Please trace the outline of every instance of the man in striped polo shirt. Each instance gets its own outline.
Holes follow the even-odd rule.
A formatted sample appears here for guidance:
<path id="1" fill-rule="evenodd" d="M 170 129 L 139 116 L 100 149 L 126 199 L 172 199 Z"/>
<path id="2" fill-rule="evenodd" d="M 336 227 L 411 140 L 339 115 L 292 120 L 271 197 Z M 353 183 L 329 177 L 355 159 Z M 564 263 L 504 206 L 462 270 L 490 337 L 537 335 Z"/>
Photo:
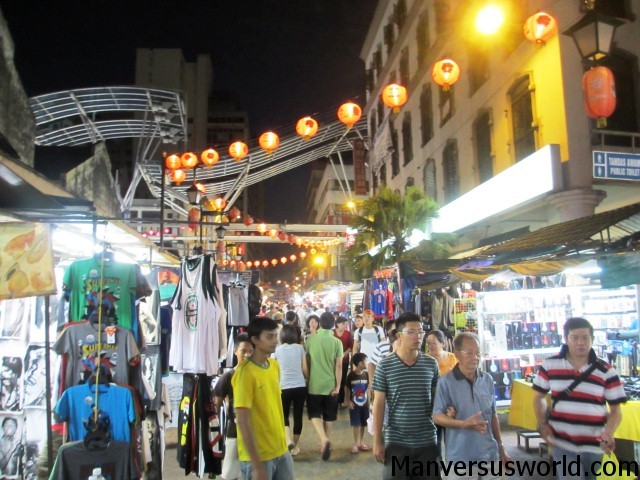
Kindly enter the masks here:
<path id="1" fill-rule="evenodd" d="M 533 405 L 542 437 L 552 446 L 554 460 L 566 463 L 577 460 L 580 467 L 580 474 L 577 478 L 574 472 L 563 472 L 561 466 L 557 472 L 557 479 L 572 478 L 595 479 L 592 467 L 593 463 L 602 459 L 603 452 L 613 451 L 615 447 L 613 435 L 621 420 L 620 404 L 626 402 L 626 395 L 616 371 L 607 363 L 597 358 L 592 346 L 593 338 L 593 327 L 586 319 L 576 317 L 567 319 L 564 326 L 565 344 L 558 355 L 549 358 L 544 361 L 533 383 L 536 394 Z M 551 392 L 553 407 L 547 412 L 546 393 Z M 570 392 L 564 391 L 581 378 Z M 591 373 L 585 377 L 588 369 Z"/>
<path id="2" fill-rule="evenodd" d="M 399 344 L 395 352 L 381 360 L 377 366 L 373 382 L 375 396 L 373 412 L 374 430 L 374 455 L 377 461 L 384 464 L 383 479 L 440 479 L 435 463 L 439 455 L 436 439 L 436 429 L 431 417 L 434 396 L 439 376 L 437 364 L 434 359 L 425 355 L 420 351 L 424 333 L 420 317 L 414 313 L 406 312 L 397 317 L 396 333 Z M 383 436 L 383 419 L 388 402 L 388 421 Z"/>

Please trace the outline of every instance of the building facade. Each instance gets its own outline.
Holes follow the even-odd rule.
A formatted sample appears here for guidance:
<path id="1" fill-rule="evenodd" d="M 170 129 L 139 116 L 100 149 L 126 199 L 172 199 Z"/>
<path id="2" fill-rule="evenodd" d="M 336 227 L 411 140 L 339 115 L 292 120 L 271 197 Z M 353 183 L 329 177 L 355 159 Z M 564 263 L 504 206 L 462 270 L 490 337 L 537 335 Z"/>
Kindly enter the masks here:
<path id="1" fill-rule="evenodd" d="M 637 21 L 638 3 L 613 0 L 595 2 L 595 8 L 624 22 L 617 28 L 611 53 L 601 63 L 611 69 L 616 80 L 617 106 L 606 127 L 598 129 L 583 107 L 581 78 L 586 68 L 571 37 L 561 34 L 587 14 L 585 3 L 572 0 L 494 1 L 504 12 L 505 22 L 495 34 L 485 36 L 475 31 L 474 21 L 483 2 L 461 1 L 380 0 L 361 52 L 366 67 L 367 101 L 365 112 L 369 123 L 371 186 L 374 193 L 381 184 L 403 191 L 409 185 L 417 185 L 441 204 L 440 225 L 434 225 L 435 230 L 454 231 L 460 236 L 460 247 L 475 246 L 484 239 L 524 228 L 534 229 L 640 201 L 638 181 L 594 178 L 594 151 L 640 153 L 640 96 L 638 64 L 640 32 Z M 526 39 L 522 29 L 528 17 L 542 10 L 556 19 L 559 32 L 541 46 Z M 432 80 L 433 63 L 446 58 L 454 60 L 460 67 L 460 78 L 447 92 Z M 381 92 L 388 83 L 399 83 L 408 89 L 408 101 L 397 114 L 382 103 Z"/>

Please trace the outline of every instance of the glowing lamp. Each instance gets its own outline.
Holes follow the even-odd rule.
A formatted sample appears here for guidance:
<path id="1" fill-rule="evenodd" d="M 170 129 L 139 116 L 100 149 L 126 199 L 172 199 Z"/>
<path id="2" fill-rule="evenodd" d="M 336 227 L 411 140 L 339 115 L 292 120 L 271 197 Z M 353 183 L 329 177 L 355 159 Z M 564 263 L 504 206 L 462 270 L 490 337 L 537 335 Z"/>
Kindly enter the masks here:
<path id="1" fill-rule="evenodd" d="M 240 141 L 236 141 L 229 146 L 229 155 L 235 159 L 238 162 L 248 155 L 249 152 L 248 147 L 246 144 Z"/>
<path id="2" fill-rule="evenodd" d="M 280 140 L 278 135 L 275 133 L 270 131 L 262 134 L 259 138 L 259 144 L 262 149 L 266 151 L 267 155 L 270 155 L 274 150 L 278 148 Z"/>
<path id="3" fill-rule="evenodd" d="M 443 87 L 443 91 L 447 91 L 458 79 L 460 74 L 460 69 L 456 62 L 450 59 L 444 59 L 435 63 L 432 69 L 432 77 L 435 82 Z"/>
<path id="4" fill-rule="evenodd" d="M 176 169 L 171 172 L 171 180 L 175 183 L 179 185 L 186 179 L 186 174 L 184 170 L 180 169 Z"/>
<path id="5" fill-rule="evenodd" d="M 301 118 L 296 125 L 296 133 L 301 136 L 302 136 L 304 140 L 308 140 L 318 132 L 318 124 L 316 120 L 309 116 Z"/>
<path id="6" fill-rule="evenodd" d="M 247 261 L 245 265 L 246 265 L 247 268 L 252 268 L 253 266 L 253 262 L 251 261 Z"/>
<path id="7" fill-rule="evenodd" d="M 587 115 L 593 118 L 597 119 L 597 128 L 603 128 L 607 126 L 606 118 L 610 116 L 615 110 L 616 106 L 616 96 L 614 76 L 610 69 L 602 66 L 598 66 L 585 72 L 582 79 L 583 97 L 583 102 Z"/>
<path id="8" fill-rule="evenodd" d="M 242 243 L 238 245 L 237 250 L 237 255 L 239 255 L 241 256 L 245 254 L 245 247 Z"/>
<path id="9" fill-rule="evenodd" d="M 216 164 L 219 160 L 219 156 L 218 152 L 214 149 L 207 149 L 202 152 L 200 157 L 201 161 L 205 166 L 210 167 Z"/>
<path id="10" fill-rule="evenodd" d="M 267 232 L 267 228 L 266 224 L 262 223 L 260 223 L 257 227 L 257 229 L 259 233 L 264 234 Z"/>
<path id="11" fill-rule="evenodd" d="M 278 260 L 274 258 L 274 259 L 271 260 L 271 264 L 272 266 L 276 266 L 278 264 Z"/>
<path id="12" fill-rule="evenodd" d="M 282 256 L 280 260 L 281 264 L 286 264 L 288 260 L 287 257 Z"/>
<path id="13" fill-rule="evenodd" d="M 278 235 L 278 230 L 276 229 L 270 229 L 268 233 L 270 237 L 275 239 Z"/>
<path id="14" fill-rule="evenodd" d="M 291 254 L 293 255 L 289 255 L 291 256 L 289 257 L 292 262 L 295 262 L 297 260 L 297 256 L 295 254 Z"/>
<path id="15" fill-rule="evenodd" d="M 362 115 L 362 111 L 360 107 L 356 104 L 352 102 L 348 102 L 340 106 L 337 113 L 338 119 L 348 127 L 346 128 L 350 128 L 359 121 Z"/>
<path id="16" fill-rule="evenodd" d="M 217 197 L 211 201 L 213 208 L 217 211 L 222 211 L 226 205 L 226 200 L 222 197 Z"/>
<path id="17" fill-rule="evenodd" d="M 317 251 L 315 248 L 311 248 L 310 251 L 311 254 L 314 255 L 318 252 Z"/>
<path id="18" fill-rule="evenodd" d="M 173 154 L 168 156 L 165 159 L 165 167 L 169 170 L 175 170 L 179 169 L 182 165 L 180 159 L 181 158 L 177 155 Z"/>
<path id="19" fill-rule="evenodd" d="M 269 262 L 267 260 L 263 260 L 262 262 L 262 266 L 266 268 L 267 266 L 268 268 Z"/>
<path id="20" fill-rule="evenodd" d="M 543 12 L 539 12 L 530 16 L 526 21 L 523 28 L 524 34 L 527 39 L 532 42 L 542 46 L 557 33 L 557 22 L 553 16 Z"/>
<path id="21" fill-rule="evenodd" d="M 390 84 L 385 87 L 382 92 L 382 100 L 384 104 L 392 109 L 394 113 L 399 112 L 401 106 L 403 106 L 407 101 L 408 97 L 406 88 L 400 85 L 396 84 Z"/>
<path id="22" fill-rule="evenodd" d="M 181 164 L 184 169 L 191 169 L 195 167 L 198 163 L 198 158 L 195 154 L 190 152 L 185 152 L 187 153 L 182 154 L 180 158 Z"/>

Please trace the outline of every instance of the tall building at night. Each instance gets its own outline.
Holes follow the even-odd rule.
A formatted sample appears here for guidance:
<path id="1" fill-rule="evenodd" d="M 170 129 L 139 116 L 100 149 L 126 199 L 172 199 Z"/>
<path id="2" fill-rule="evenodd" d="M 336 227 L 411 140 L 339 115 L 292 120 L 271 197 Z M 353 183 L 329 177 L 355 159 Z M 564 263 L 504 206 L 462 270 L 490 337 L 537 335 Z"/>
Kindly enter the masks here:
<path id="1" fill-rule="evenodd" d="M 639 175 L 634 179 L 632 169 L 614 179 L 616 170 L 598 167 L 605 157 L 593 152 L 640 154 L 640 91 L 638 73 L 640 38 L 638 3 L 619 1 L 578 2 L 574 0 L 495 2 L 503 10 L 504 22 L 493 35 L 479 34 L 474 24 L 483 2 L 438 0 L 380 0 L 360 55 L 366 65 L 367 99 L 365 110 L 369 124 L 371 189 L 373 193 L 383 184 L 402 191 L 411 184 L 421 188 L 441 205 L 441 214 L 433 230 L 456 232 L 460 238 L 460 247 L 472 247 L 491 238 L 511 232 L 532 230 L 640 201 Z M 571 36 L 562 34 L 594 11 L 612 17 L 617 25 L 610 53 L 599 62 L 613 71 L 618 106 L 601 128 L 585 113 L 581 78 L 588 68 Z M 536 12 L 543 12 L 557 22 L 558 31 L 544 43 L 535 43 L 525 38 L 523 25 Z M 459 80 L 447 90 L 432 80 L 433 64 L 444 59 L 453 60 L 460 68 Z M 395 114 L 380 100 L 384 86 L 396 82 L 408 89 L 408 102 Z M 596 9 L 590 12 L 586 8 L 590 2 Z"/>

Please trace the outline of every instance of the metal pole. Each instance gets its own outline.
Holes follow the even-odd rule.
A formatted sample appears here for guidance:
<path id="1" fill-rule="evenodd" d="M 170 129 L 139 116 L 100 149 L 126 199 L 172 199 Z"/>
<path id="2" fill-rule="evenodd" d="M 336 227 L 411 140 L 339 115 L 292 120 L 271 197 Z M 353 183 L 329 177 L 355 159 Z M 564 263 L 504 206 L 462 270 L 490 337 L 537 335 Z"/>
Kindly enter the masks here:
<path id="1" fill-rule="evenodd" d="M 50 307 L 49 296 L 45 294 L 44 299 L 45 341 L 45 361 L 46 391 L 46 415 L 47 437 L 47 468 L 50 475 L 53 467 L 53 450 L 52 427 L 51 415 L 52 413 L 52 406 L 51 375 L 50 352 L 50 336 L 49 332 L 50 326 Z"/>
<path id="2" fill-rule="evenodd" d="M 164 220 L 165 186 L 166 167 L 165 160 L 166 154 L 163 154 L 161 169 L 161 187 L 160 210 L 160 249 L 164 248 Z"/>

